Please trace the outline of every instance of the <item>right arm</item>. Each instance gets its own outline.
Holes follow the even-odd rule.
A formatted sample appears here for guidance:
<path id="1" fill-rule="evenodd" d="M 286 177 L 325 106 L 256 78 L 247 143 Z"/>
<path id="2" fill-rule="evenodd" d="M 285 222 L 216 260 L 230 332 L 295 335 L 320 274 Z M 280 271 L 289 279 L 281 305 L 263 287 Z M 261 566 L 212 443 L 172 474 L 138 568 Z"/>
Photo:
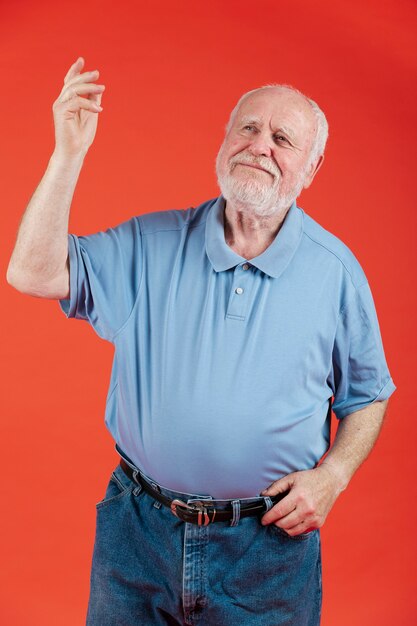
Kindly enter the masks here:
<path id="1" fill-rule="evenodd" d="M 61 299 L 69 297 L 68 225 L 71 202 L 85 156 L 95 136 L 102 93 L 105 86 L 92 83 L 98 78 L 98 71 L 81 73 L 85 60 L 80 57 L 71 67 L 64 80 L 64 86 L 53 107 L 55 130 L 55 149 L 50 159 L 46 172 L 34 193 L 21 220 L 16 242 L 7 271 L 7 281 L 21 292 L 42 298 Z"/>

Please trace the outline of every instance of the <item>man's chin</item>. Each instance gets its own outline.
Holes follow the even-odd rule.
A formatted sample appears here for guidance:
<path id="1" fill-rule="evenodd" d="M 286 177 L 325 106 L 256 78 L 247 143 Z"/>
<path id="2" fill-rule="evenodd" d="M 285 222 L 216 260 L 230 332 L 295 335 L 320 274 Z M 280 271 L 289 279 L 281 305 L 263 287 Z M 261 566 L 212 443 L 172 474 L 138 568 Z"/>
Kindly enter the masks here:
<path id="1" fill-rule="evenodd" d="M 266 198 L 256 194 L 249 194 L 233 193 L 231 189 L 226 189 L 221 193 L 230 205 L 240 211 L 262 217 L 268 217 L 280 213 L 284 213 L 290 208 L 294 201 L 295 200 L 288 197 L 282 198 Z"/>
<path id="2" fill-rule="evenodd" d="M 242 197 L 238 195 L 236 196 L 230 193 L 226 199 L 232 206 L 243 212 L 253 214 L 260 216 L 265 216 L 272 215 L 277 212 L 277 208 L 276 203 L 266 202 L 265 201 L 255 197 Z"/>
<path id="3" fill-rule="evenodd" d="M 266 191 L 265 187 L 257 186 L 253 184 L 253 180 L 249 182 L 238 184 L 236 180 L 227 179 L 222 181 L 218 176 L 218 183 L 222 194 L 227 201 L 232 205 L 244 211 L 262 215 L 271 215 L 279 210 L 279 199 L 277 190 L 272 191 L 270 186 Z"/>

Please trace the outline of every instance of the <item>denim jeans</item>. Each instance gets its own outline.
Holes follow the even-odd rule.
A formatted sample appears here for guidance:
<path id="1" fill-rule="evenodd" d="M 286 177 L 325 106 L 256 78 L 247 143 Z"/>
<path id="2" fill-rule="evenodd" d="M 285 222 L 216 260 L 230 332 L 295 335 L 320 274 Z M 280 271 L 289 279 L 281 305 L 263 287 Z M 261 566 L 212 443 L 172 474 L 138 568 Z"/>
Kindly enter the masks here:
<path id="1" fill-rule="evenodd" d="M 240 626 L 318 626 L 320 622 L 321 602 L 321 571 L 320 538 L 318 530 L 292 538 L 274 525 L 263 527 L 257 517 L 240 518 L 237 506 L 233 522 L 217 522 L 201 527 L 180 520 L 166 507 L 155 500 L 117 466 L 111 476 L 104 499 L 97 504 L 97 523 L 91 575 L 91 587 L 86 626 L 155 626 L 159 625 Z M 184 495 L 162 489 L 165 495 L 184 500 Z M 197 494 L 191 494 L 189 498 L 203 499 Z"/>

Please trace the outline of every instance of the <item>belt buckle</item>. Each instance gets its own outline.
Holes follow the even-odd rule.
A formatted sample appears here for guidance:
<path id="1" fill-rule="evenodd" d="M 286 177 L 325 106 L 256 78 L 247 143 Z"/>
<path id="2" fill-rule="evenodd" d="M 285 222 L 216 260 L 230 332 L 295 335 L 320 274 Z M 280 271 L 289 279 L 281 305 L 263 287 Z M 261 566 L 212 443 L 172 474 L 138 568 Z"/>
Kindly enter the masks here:
<path id="1" fill-rule="evenodd" d="M 184 502 L 179 499 L 174 499 L 171 503 L 170 507 L 173 514 L 181 519 L 177 512 L 177 507 L 185 508 L 191 512 L 197 512 L 198 515 L 197 520 L 197 526 L 207 526 L 208 524 L 213 522 L 216 514 L 216 510 L 213 506 L 213 511 L 211 520 L 206 506 L 204 506 L 202 502 L 195 502 L 190 505 Z"/>

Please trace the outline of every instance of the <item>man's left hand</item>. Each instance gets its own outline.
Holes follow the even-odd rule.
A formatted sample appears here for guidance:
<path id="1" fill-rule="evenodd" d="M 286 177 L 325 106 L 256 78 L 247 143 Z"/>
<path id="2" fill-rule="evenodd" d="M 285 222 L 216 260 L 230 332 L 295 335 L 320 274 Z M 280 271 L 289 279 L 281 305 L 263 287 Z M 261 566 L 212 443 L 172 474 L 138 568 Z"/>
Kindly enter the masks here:
<path id="1" fill-rule="evenodd" d="M 323 464 L 314 469 L 294 472 L 276 481 L 267 489 L 262 492 L 262 496 L 272 496 L 289 490 L 289 494 L 273 507 L 263 516 L 261 521 L 264 526 L 272 523 L 286 531 L 290 536 L 294 536 L 311 531 L 322 526 L 336 499 L 341 492 L 340 483 L 335 474 Z"/>

